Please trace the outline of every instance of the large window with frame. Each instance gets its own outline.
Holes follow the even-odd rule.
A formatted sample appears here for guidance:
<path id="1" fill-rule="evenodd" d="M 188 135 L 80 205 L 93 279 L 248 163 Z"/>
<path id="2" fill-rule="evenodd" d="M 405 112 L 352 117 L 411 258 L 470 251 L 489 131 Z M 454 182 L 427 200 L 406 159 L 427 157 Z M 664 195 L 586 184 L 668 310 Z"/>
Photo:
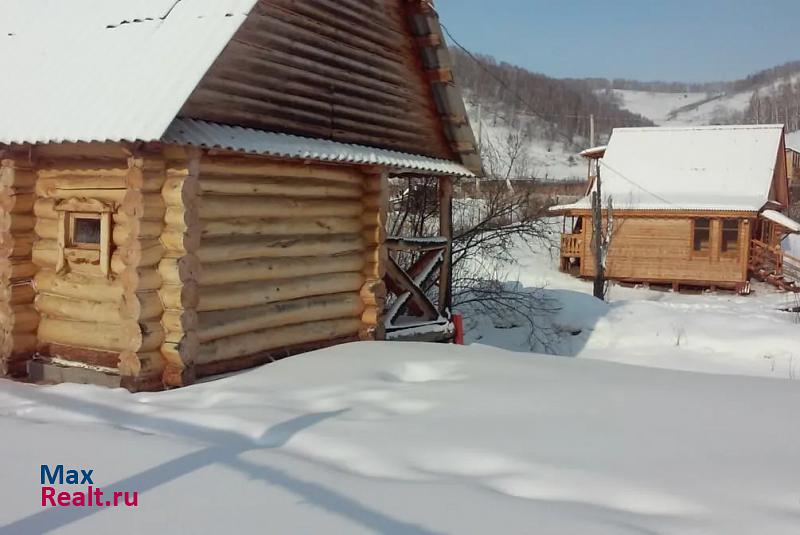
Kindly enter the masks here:
<path id="1" fill-rule="evenodd" d="M 720 249 L 722 253 L 737 253 L 739 249 L 740 234 L 739 227 L 739 220 L 735 219 L 723 219 L 721 226 L 721 234 Z"/>
<path id="2" fill-rule="evenodd" d="M 693 221 L 693 251 L 696 253 L 707 253 L 710 251 L 711 221 L 709 218 L 698 218 Z"/>

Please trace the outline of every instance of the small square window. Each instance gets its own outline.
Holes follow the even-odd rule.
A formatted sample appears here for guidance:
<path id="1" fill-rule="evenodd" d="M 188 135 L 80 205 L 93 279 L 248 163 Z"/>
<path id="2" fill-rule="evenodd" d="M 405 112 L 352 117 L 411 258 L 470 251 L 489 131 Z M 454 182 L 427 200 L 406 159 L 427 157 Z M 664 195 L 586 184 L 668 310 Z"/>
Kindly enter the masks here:
<path id="1" fill-rule="evenodd" d="M 70 241 L 73 246 L 95 248 L 99 249 L 101 241 L 101 222 L 100 218 L 74 216 L 72 223 L 73 227 Z"/>

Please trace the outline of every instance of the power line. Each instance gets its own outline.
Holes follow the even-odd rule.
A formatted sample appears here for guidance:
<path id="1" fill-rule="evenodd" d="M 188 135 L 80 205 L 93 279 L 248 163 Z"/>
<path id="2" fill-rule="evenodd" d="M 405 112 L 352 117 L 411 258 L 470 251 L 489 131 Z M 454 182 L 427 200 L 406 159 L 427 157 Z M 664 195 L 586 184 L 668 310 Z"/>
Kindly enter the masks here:
<path id="1" fill-rule="evenodd" d="M 440 23 L 445 33 L 452 43 L 468 56 L 480 69 L 492 78 L 521 103 L 524 105 L 529 112 L 543 120 L 548 121 L 549 119 L 560 118 L 588 119 L 591 115 L 569 114 L 559 114 L 545 113 L 538 110 L 526 99 L 508 85 L 508 83 L 489 69 L 482 61 L 456 39 L 445 25 Z M 600 119 L 612 121 L 620 120 L 619 118 L 595 115 L 595 119 Z M 557 132 L 562 136 L 571 144 L 575 144 L 573 139 L 561 132 Z"/>
<path id="2" fill-rule="evenodd" d="M 448 38 L 485 72 L 498 82 L 504 88 L 515 97 L 535 115 L 546 121 L 545 115 L 536 110 L 520 95 L 506 84 L 506 82 L 492 72 L 483 63 L 483 62 L 467 49 L 455 38 L 444 24 L 441 25 Z M 627 177 L 622 173 L 600 160 L 600 164 L 607 168 L 625 181 L 667 204 L 672 205 L 673 203 L 649 190 L 635 181 Z M 574 146 L 574 141 L 565 134 L 557 132 L 570 142 Z M 582 116 L 573 115 L 574 119 Z M 571 117 L 569 116 L 556 116 L 559 117 Z"/>

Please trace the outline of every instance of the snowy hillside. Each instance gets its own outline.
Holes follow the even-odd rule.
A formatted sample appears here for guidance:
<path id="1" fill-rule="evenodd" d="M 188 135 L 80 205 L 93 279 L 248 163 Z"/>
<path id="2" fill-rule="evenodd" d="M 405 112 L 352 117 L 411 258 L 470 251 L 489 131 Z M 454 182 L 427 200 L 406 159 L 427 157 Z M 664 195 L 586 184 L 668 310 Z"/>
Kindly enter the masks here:
<path id="1" fill-rule="evenodd" d="M 626 90 L 614 90 L 614 94 L 620 99 L 620 104 L 624 108 L 647 117 L 659 126 L 700 126 L 712 124 L 722 118 L 727 117 L 734 113 L 743 113 L 747 107 L 753 92 L 743 92 L 730 95 L 699 93 L 666 93 Z"/>

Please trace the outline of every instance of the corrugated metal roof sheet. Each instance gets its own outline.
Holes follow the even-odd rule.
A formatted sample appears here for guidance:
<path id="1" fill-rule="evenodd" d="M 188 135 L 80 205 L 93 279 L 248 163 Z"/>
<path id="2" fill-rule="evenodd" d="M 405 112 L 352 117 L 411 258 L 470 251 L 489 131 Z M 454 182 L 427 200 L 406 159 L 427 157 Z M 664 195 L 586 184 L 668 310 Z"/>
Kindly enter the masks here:
<path id="1" fill-rule="evenodd" d="M 189 119 L 176 119 L 170 126 L 162 139 L 165 143 L 170 143 L 220 149 L 285 158 L 304 159 L 327 162 L 386 166 L 401 171 L 414 171 L 465 177 L 475 176 L 464 166 L 453 162 L 387 150 L 337 142 L 262 131 L 242 127 L 230 126 Z"/>
<path id="2" fill-rule="evenodd" d="M 622 128 L 614 130 L 601 165 L 602 194 L 604 198 L 612 196 L 615 209 L 678 210 L 728 210 L 759 211 L 768 201 L 781 141 L 784 134 L 783 125 L 749 125 L 678 128 Z M 555 211 L 591 208 L 590 198 L 586 197 L 573 205 L 554 207 Z"/>
<path id="3" fill-rule="evenodd" d="M 160 138 L 202 76 L 245 19 L 256 0 L 17 0 L 4 0 L 0 22 L 0 55 L 3 59 L 4 80 L 0 87 L 0 144 L 75 141 L 153 140 Z"/>
<path id="4" fill-rule="evenodd" d="M 780 225 L 794 233 L 800 233 L 800 223 L 777 211 L 768 209 L 763 211 L 760 215 L 767 219 Z"/>

